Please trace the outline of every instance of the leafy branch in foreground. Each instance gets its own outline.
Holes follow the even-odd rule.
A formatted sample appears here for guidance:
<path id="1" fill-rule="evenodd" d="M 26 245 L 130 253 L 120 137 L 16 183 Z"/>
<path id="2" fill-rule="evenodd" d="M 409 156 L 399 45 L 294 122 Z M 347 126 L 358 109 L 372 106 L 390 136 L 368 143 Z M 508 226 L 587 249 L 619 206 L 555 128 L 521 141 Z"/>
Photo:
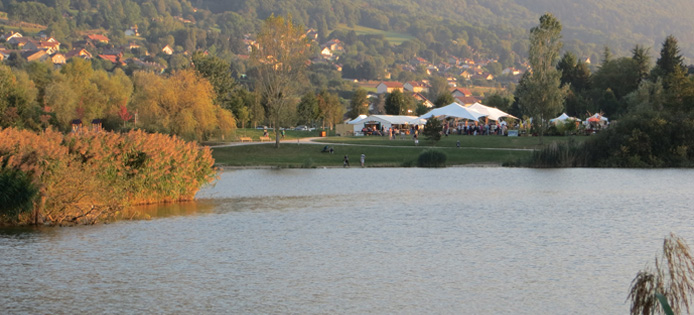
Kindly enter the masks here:
<path id="1" fill-rule="evenodd" d="M 690 304 L 694 295 L 694 260 L 686 243 L 682 239 L 671 233 L 663 242 L 663 251 L 660 261 L 656 256 L 655 265 L 655 270 L 646 269 L 639 272 L 632 282 L 629 295 L 627 299 L 631 301 L 631 314 L 635 315 L 640 314 L 644 315 L 657 313 L 668 314 L 681 314 L 683 309 L 686 313 L 690 313 Z"/>

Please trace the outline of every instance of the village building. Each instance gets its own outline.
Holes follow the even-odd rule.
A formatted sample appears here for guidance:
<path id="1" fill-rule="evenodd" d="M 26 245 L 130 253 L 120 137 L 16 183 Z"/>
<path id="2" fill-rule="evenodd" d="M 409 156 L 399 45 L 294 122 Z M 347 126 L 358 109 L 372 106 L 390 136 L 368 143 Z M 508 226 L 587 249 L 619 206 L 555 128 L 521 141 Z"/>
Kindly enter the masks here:
<path id="1" fill-rule="evenodd" d="M 66 56 L 61 53 L 57 52 L 51 56 L 51 60 L 54 65 L 61 65 L 66 63 Z"/>
<path id="2" fill-rule="evenodd" d="M 165 45 L 167 46 L 163 47 L 161 51 L 165 54 L 170 55 L 172 55 L 174 51 L 169 45 Z"/>
<path id="3" fill-rule="evenodd" d="M 376 86 L 377 94 L 391 93 L 396 90 L 403 92 L 404 88 L 402 83 L 398 82 L 390 81 L 383 81 Z"/>
<path id="4" fill-rule="evenodd" d="M 418 82 L 414 81 L 410 81 L 403 84 L 403 86 L 404 90 L 409 91 L 414 93 L 427 92 L 428 90 L 427 86 L 425 84 Z"/>
<path id="5" fill-rule="evenodd" d="M 86 36 L 87 39 L 93 42 L 97 42 L 103 44 L 108 44 L 110 40 L 109 39 L 109 38 L 103 35 L 99 34 L 91 34 Z"/>

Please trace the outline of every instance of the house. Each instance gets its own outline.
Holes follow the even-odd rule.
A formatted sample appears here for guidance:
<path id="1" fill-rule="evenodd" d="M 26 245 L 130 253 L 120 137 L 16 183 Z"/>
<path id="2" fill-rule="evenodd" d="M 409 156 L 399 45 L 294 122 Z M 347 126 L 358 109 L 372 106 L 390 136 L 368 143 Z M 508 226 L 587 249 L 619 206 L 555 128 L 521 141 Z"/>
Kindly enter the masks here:
<path id="1" fill-rule="evenodd" d="M 87 39 L 93 42 L 96 42 L 104 44 L 108 44 L 110 40 L 109 39 L 109 38 L 103 35 L 99 34 L 89 34 L 91 35 L 87 35 L 86 38 Z"/>
<path id="2" fill-rule="evenodd" d="M 140 35 L 138 29 L 137 25 L 133 25 L 135 26 L 132 26 L 128 29 L 124 31 L 124 34 L 127 36 L 138 36 Z"/>
<path id="3" fill-rule="evenodd" d="M 125 63 L 121 61 L 121 59 L 119 55 L 98 55 L 99 58 L 105 60 L 106 60 L 114 64 L 123 66 L 127 65 Z"/>
<path id="4" fill-rule="evenodd" d="M 472 96 L 472 95 L 471 91 L 465 88 L 457 87 L 452 89 L 451 90 L 451 94 L 454 98 L 457 97 L 467 97 Z"/>
<path id="5" fill-rule="evenodd" d="M 418 101 L 418 102 L 422 102 L 422 104 L 428 108 L 431 108 L 435 106 L 434 104 L 420 93 L 414 93 L 413 95 L 414 99 Z"/>
<path id="6" fill-rule="evenodd" d="M 338 39 L 333 39 L 320 46 L 322 47 L 320 48 L 329 48 L 332 52 L 339 51 L 343 51 L 344 49 L 342 42 Z"/>
<path id="7" fill-rule="evenodd" d="M 84 40 L 73 42 L 73 48 L 93 49 L 97 48 L 96 47 L 92 41 L 87 39 Z"/>
<path id="8" fill-rule="evenodd" d="M 92 54 L 88 51 L 85 49 L 80 48 L 76 48 L 65 54 L 65 59 L 70 59 L 76 57 L 80 57 L 84 59 L 90 59 L 92 58 Z"/>
<path id="9" fill-rule="evenodd" d="M 508 75 L 515 76 L 520 74 L 521 72 L 521 71 L 513 67 L 510 67 L 503 70 L 502 69 L 502 74 L 504 75 Z"/>
<path id="10" fill-rule="evenodd" d="M 14 37 L 6 42 L 10 44 L 17 47 L 19 49 L 26 49 L 24 48 L 26 44 L 31 43 L 35 46 L 33 47 L 37 47 L 40 45 L 36 41 L 30 38 L 22 37 Z"/>
<path id="11" fill-rule="evenodd" d="M 484 72 L 480 73 L 479 73 L 473 76 L 473 79 L 484 80 L 485 80 L 489 81 L 494 80 L 494 76 L 492 74 Z"/>
<path id="12" fill-rule="evenodd" d="M 318 38 L 318 33 L 315 29 L 311 28 L 309 28 L 306 32 L 306 37 L 311 40 L 317 40 Z"/>
<path id="13" fill-rule="evenodd" d="M 415 67 L 421 65 L 426 66 L 430 64 L 426 59 L 419 57 L 415 57 L 411 62 L 411 64 L 415 66 Z"/>
<path id="14" fill-rule="evenodd" d="M 29 62 L 38 61 L 43 61 L 47 60 L 50 56 L 43 50 L 38 50 L 34 51 L 25 51 L 21 53 L 21 56 Z"/>
<path id="15" fill-rule="evenodd" d="M 128 44 L 121 47 L 121 50 L 126 50 L 131 51 L 136 49 L 140 49 L 142 47 L 139 45 L 132 42 Z"/>
<path id="16" fill-rule="evenodd" d="M 169 45 L 165 45 L 167 46 L 163 47 L 161 51 L 166 54 L 168 55 L 172 55 L 174 51 L 173 50 Z"/>
<path id="17" fill-rule="evenodd" d="M 385 81 L 380 83 L 376 86 L 377 93 L 380 94 L 387 93 L 391 93 L 396 90 L 403 92 L 404 88 L 402 84 L 399 82 L 389 81 Z"/>
<path id="18" fill-rule="evenodd" d="M 247 38 L 243 40 L 244 44 L 245 44 L 246 50 L 248 53 L 248 54 L 252 53 L 253 49 L 254 48 L 259 49 L 259 44 L 255 41 L 251 39 Z"/>
<path id="19" fill-rule="evenodd" d="M 5 47 L 0 47 L 0 61 L 1 61 L 8 58 L 10 55 L 11 51 L 4 48 Z"/>
<path id="20" fill-rule="evenodd" d="M 463 96 L 461 97 L 455 97 L 454 100 L 455 102 L 464 106 L 469 106 L 473 104 L 481 102 L 481 99 L 478 98 L 473 96 Z"/>
<path id="21" fill-rule="evenodd" d="M 51 57 L 52 63 L 55 65 L 61 65 L 66 63 L 66 56 L 58 52 L 56 53 L 54 53 Z"/>
<path id="22" fill-rule="evenodd" d="M 21 38 L 22 36 L 22 34 L 12 31 L 10 31 L 0 36 L 0 40 L 3 41 L 7 42 L 11 40 L 13 38 Z"/>
<path id="23" fill-rule="evenodd" d="M 54 54 L 60 50 L 60 43 L 54 40 L 55 41 L 41 41 L 40 40 L 38 49 L 46 50 L 46 52 L 50 55 Z"/>
<path id="24" fill-rule="evenodd" d="M 406 82 L 403 86 L 404 90 L 406 90 L 415 93 L 425 92 L 429 89 L 422 83 L 414 81 L 409 81 L 411 82 Z"/>
<path id="25" fill-rule="evenodd" d="M 461 77 L 465 79 L 466 80 L 470 80 L 473 74 L 472 75 L 471 71 L 465 70 L 458 75 Z"/>
<path id="26" fill-rule="evenodd" d="M 321 54 L 324 58 L 328 59 L 333 57 L 333 54 L 331 50 L 327 47 L 326 47 L 321 50 Z"/>

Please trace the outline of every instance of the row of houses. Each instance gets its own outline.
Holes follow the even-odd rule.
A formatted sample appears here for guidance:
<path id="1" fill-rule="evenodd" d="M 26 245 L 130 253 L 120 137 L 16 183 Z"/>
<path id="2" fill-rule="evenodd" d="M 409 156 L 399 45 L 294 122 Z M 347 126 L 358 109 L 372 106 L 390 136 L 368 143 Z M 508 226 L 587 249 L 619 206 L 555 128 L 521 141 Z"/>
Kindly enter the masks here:
<path id="1" fill-rule="evenodd" d="M 6 43 L 5 47 L 0 47 L 0 61 L 6 59 L 14 52 L 19 53 L 21 57 L 30 62 L 37 61 L 42 62 L 50 59 L 53 64 L 58 65 L 65 64 L 69 59 L 76 58 L 91 59 L 95 57 L 92 53 L 98 51 L 97 58 L 108 61 L 115 65 L 123 66 L 130 62 L 134 62 L 138 67 L 147 68 L 159 71 L 163 71 L 166 67 L 156 63 L 143 61 L 137 58 L 123 59 L 124 52 L 130 52 L 141 48 L 139 44 L 131 43 L 118 47 L 110 46 L 110 40 L 107 36 L 100 34 L 86 34 L 83 39 L 72 43 L 72 49 L 66 52 L 61 52 L 61 43 L 51 37 L 48 37 L 39 33 L 38 38 L 25 37 L 20 33 L 11 31 L 0 35 L 0 42 Z M 172 55 L 174 52 L 170 46 L 166 45 L 162 50 L 162 54 Z M 137 28 L 131 28 L 132 32 L 136 32 Z M 144 55 L 149 55 L 146 51 Z"/>

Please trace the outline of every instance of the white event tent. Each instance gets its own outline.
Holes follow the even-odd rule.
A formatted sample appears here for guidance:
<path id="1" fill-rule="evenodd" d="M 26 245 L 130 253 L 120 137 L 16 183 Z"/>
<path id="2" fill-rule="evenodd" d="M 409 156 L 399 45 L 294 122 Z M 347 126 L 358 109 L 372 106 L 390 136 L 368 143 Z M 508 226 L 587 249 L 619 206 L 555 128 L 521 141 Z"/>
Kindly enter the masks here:
<path id="1" fill-rule="evenodd" d="M 568 116 L 566 113 L 562 113 L 560 116 L 549 120 L 550 123 L 565 122 L 568 120 L 575 121 L 580 121 L 580 119 L 573 117 Z"/>
<path id="2" fill-rule="evenodd" d="M 519 119 L 494 107 L 487 106 L 477 102 L 468 107 L 486 115 L 489 120 L 497 121 L 501 118 L 507 117 L 515 119 Z"/>
<path id="3" fill-rule="evenodd" d="M 382 129 L 387 130 L 394 125 L 400 126 L 405 125 L 411 125 L 413 120 L 417 118 L 416 116 L 390 115 L 370 115 L 372 116 L 365 117 L 361 119 L 357 118 L 347 123 L 353 125 L 355 134 L 357 134 L 367 125 L 374 126 L 378 126 L 379 129 L 384 128 Z"/>
<path id="4" fill-rule="evenodd" d="M 481 117 L 487 116 L 487 114 L 480 113 L 479 111 L 469 108 L 463 106 L 457 103 L 452 103 L 448 105 L 440 108 L 434 109 L 418 118 L 423 119 L 427 119 L 433 117 L 438 117 L 440 116 L 457 118 L 470 120 L 477 121 Z"/>

